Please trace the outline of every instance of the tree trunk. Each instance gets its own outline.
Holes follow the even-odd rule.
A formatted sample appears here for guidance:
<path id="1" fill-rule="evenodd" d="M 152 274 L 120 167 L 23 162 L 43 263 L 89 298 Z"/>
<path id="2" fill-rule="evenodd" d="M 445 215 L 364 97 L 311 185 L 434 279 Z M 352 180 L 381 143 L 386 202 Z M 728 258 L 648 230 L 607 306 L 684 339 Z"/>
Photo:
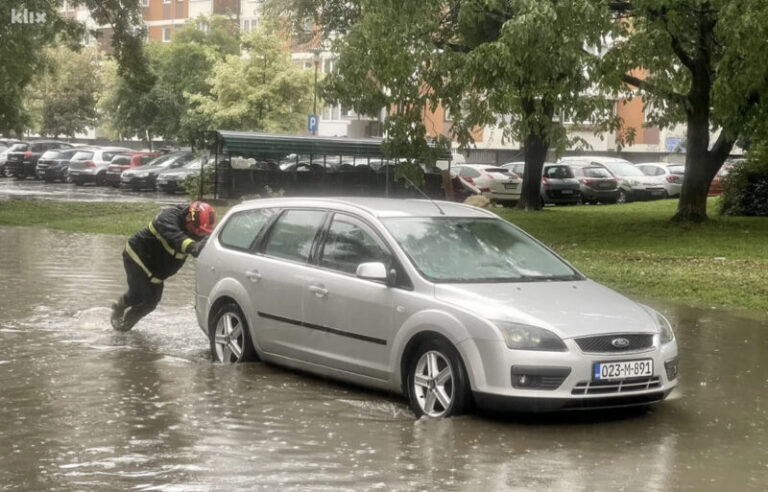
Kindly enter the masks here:
<path id="1" fill-rule="evenodd" d="M 534 211 L 541 210 L 542 206 L 542 201 L 540 193 L 542 171 L 544 162 L 548 151 L 548 142 L 539 134 L 532 133 L 526 136 L 524 144 L 525 174 L 524 174 L 520 200 L 518 204 L 518 208 L 526 211 Z"/>

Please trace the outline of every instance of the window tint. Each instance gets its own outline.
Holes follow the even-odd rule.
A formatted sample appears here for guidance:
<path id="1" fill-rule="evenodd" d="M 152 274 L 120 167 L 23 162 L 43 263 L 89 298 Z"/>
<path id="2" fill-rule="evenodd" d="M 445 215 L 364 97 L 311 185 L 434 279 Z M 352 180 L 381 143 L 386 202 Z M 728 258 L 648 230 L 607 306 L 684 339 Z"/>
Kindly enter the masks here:
<path id="1" fill-rule="evenodd" d="M 591 178 L 608 178 L 612 176 L 605 168 L 599 167 L 586 167 L 581 170 L 583 176 Z"/>
<path id="2" fill-rule="evenodd" d="M 565 166 L 549 166 L 544 169 L 544 175 L 549 178 L 556 179 L 565 179 L 574 177 L 569 167 Z"/>
<path id="3" fill-rule="evenodd" d="M 388 263 L 389 255 L 379 244 L 374 235 L 365 225 L 353 218 L 337 214 L 334 218 L 329 230 L 322 252 L 319 265 L 346 273 L 355 274 L 359 264 L 369 262 L 381 262 Z"/>
<path id="4" fill-rule="evenodd" d="M 497 173 L 506 174 L 510 171 L 509 170 L 505 168 L 486 168 L 485 167 L 484 172 L 489 173 Z"/>
<path id="5" fill-rule="evenodd" d="M 242 250 L 249 250 L 252 246 L 256 238 L 268 220 L 274 213 L 274 209 L 257 209 L 239 213 L 233 216 L 228 220 L 219 236 L 219 242 L 226 247 Z"/>
<path id="6" fill-rule="evenodd" d="M 131 160 L 131 156 L 118 155 L 114 157 L 113 157 L 111 161 L 112 164 L 123 165 L 129 165 Z"/>
<path id="7" fill-rule="evenodd" d="M 282 215 L 275 224 L 270 233 L 264 252 L 268 255 L 304 262 L 308 260 L 315 236 L 325 217 L 325 211 L 295 210 L 289 210 Z"/>

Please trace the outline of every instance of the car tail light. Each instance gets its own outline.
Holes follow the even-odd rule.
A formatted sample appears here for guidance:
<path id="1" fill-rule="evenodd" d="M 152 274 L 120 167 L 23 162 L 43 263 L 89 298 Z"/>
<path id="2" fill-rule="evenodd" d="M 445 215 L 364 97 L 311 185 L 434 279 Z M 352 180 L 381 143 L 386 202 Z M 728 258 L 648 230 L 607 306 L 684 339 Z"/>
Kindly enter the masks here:
<path id="1" fill-rule="evenodd" d="M 546 177 L 542 177 L 542 182 L 543 186 L 547 187 L 550 186 L 549 179 Z"/>
<path id="2" fill-rule="evenodd" d="M 30 151 L 26 151 L 24 155 L 24 158 L 29 158 L 33 156 L 33 153 Z"/>
<path id="3" fill-rule="evenodd" d="M 469 183 L 474 185 L 475 184 L 473 178 L 469 177 L 464 177 L 463 179 L 467 181 Z"/>
<path id="4" fill-rule="evenodd" d="M 96 165 L 94 161 L 88 161 L 84 164 L 88 167 L 96 167 Z"/>
<path id="5" fill-rule="evenodd" d="M 666 180 L 671 183 L 676 183 L 680 181 L 680 177 L 676 175 L 670 175 L 666 177 Z"/>

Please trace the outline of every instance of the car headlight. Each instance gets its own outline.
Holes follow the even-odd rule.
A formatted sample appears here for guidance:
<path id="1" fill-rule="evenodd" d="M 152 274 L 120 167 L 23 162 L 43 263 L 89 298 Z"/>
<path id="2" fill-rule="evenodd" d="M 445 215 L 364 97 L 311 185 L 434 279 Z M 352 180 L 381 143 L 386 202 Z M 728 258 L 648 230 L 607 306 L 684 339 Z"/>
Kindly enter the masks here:
<path id="1" fill-rule="evenodd" d="M 670 323 L 663 315 L 653 310 L 652 314 L 659 330 L 659 336 L 660 344 L 665 344 L 669 343 L 675 339 L 674 333 Z"/>
<path id="2" fill-rule="evenodd" d="M 515 323 L 503 321 L 494 321 L 494 324 L 499 328 L 503 335 L 507 346 L 511 349 L 522 350 L 557 351 L 567 351 L 567 348 L 563 341 L 555 334 L 545 329 L 529 325 Z"/>

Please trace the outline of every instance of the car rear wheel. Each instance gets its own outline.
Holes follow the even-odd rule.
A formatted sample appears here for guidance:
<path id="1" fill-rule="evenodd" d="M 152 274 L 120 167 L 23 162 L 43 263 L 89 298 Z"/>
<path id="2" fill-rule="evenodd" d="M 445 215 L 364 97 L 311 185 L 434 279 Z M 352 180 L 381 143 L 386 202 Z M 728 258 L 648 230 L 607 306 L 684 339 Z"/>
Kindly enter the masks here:
<path id="1" fill-rule="evenodd" d="M 459 355 L 455 348 L 448 341 L 441 339 L 435 339 L 424 342 L 420 345 L 411 359 L 408 368 L 407 386 L 411 408 L 417 417 L 441 418 L 459 415 L 467 409 L 470 399 L 466 372 Z"/>
<path id="2" fill-rule="evenodd" d="M 237 304 L 230 302 L 221 306 L 213 317 L 212 330 L 209 337 L 212 356 L 215 362 L 232 363 L 239 363 L 254 360 L 256 355 L 251 341 L 247 323 L 241 310 Z"/>
<path id="3" fill-rule="evenodd" d="M 617 203 L 622 204 L 627 203 L 627 195 L 625 191 L 621 190 L 619 193 L 615 203 Z"/>

